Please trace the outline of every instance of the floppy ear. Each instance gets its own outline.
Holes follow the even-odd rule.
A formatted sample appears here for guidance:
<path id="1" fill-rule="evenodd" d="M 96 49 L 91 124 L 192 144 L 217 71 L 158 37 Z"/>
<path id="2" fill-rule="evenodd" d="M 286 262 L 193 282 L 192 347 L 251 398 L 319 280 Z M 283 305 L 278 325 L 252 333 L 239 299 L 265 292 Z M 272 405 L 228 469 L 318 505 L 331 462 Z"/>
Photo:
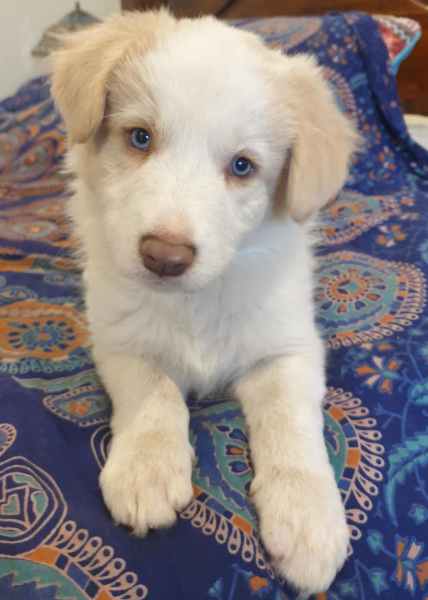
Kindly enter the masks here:
<path id="1" fill-rule="evenodd" d="M 285 208 L 294 220 L 303 221 L 320 208 L 336 195 L 345 182 L 352 153 L 357 148 L 358 136 L 352 123 L 340 110 L 329 86 L 324 79 L 320 68 L 312 57 L 304 55 L 290 57 L 282 57 L 281 91 L 291 123 L 294 138 L 285 173 Z"/>
<path id="2" fill-rule="evenodd" d="M 175 23 L 175 19 L 165 9 L 157 12 L 136 13 L 113 16 L 102 23 L 62 38 L 63 48 L 54 54 L 52 85 L 53 96 L 64 119 L 71 143 L 84 143 L 97 131 L 103 119 L 105 110 L 108 82 L 113 69 L 133 50 L 144 53 L 154 42 L 157 35 Z"/>

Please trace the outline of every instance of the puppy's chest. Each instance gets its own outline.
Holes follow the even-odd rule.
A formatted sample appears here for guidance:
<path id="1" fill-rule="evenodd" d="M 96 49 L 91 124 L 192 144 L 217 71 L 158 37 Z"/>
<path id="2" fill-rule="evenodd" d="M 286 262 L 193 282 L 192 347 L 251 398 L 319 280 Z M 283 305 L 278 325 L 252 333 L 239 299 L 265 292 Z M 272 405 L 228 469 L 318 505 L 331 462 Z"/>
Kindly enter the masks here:
<path id="1" fill-rule="evenodd" d="M 208 309 L 201 311 L 192 306 L 177 305 L 173 311 L 161 310 L 151 311 L 152 314 L 136 315 L 136 319 L 141 322 L 140 334 L 135 341 L 139 353 L 154 360 L 162 369 L 172 377 L 183 390 L 195 389 L 202 393 L 206 393 L 230 380 L 244 358 L 242 352 L 242 331 L 240 319 L 233 319 L 232 315 L 217 313 Z"/>
<path id="2" fill-rule="evenodd" d="M 279 287 L 275 290 L 271 287 L 268 294 L 262 285 L 246 294 L 245 284 L 231 290 L 211 288 L 210 292 L 191 295 L 178 295 L 145 294 L 137 305 L 125 307 L 125 298 L 114 297 L 114 292 L 103 306 L 99 297 L 89 296 L 89 313 L 94 343 L 102 345 L 108 351 L 122 352 L 148 359 L 170 376 L 184 392 L 194 390 L 201 394 L 206 394 L 217 388 L 223 388 L 242 373 L 262 359 L 277 356 L 289 351 L 298 338 L 312 333 L 311 321 L 305 313 L 295 308 L 304 305 L 303 298 Z"/>
<path id="3" fill-rule="evenodd" d="M 102 333 L 104 343 L 111 344 L 119 343 L 123 351 L 150 359 L 157 366 L 173 378 L 183 391 L 195 390 L 201 394 L 207 393 L 216 388 L 225 386 L 245 368 L 267 354 L 272 344 L 272 335 L 266 330 L 266 311 L 258 310 L 259 316 L 242 302 L 238 311 L 212 299 L 196 303 L 190 297 L 177 300 L 164 298 L 146 302 L 141 308 L 126 319 L 117 321 L 110 327 L 107 340 L 107 328 Z"/>

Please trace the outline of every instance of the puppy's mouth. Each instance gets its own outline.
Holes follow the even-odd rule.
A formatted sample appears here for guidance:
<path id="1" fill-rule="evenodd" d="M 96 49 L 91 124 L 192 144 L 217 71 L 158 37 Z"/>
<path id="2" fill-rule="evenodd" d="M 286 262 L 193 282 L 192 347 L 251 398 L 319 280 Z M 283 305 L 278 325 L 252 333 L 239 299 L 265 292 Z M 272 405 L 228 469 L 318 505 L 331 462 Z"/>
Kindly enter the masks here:
<path id="1" fill-rule="evenodd" d="M 190 291 L 189 278 L 189 273 L 176 276 L 163 276 L 154 274 L 144 268 L 141 278 L 143 284 L 154 291 L 158 291 L 163 293 L 185 291 Z"/>
<path id="2" fill-rule="evenodd" d="M 217 278 L 221 273 L 208 277 L 199 271 L 192 268 L 187 271 L 183 275 L 174 277 L 160 277 L 149 272 L 145 268 L 139 279 L 142 285 L 149 290 L 162 294 L 192 294 L 200 292 L 210 286 Z"/>
<path id="3" fill-rule="evenodd" d="M 143 262 L 140 268 L 138 279 L 142 285 L 151 290 L 161 293 L 195 293 L 204 290 L 225 273 L 232 262 L 230 261 L 225 264 L 212 264 L 203 260 L 200 252 L 190 267 L 184 270 L 181 274 L 176 272 L 173 275 L 160 272 L 154 272 L 146 267 Z"/>

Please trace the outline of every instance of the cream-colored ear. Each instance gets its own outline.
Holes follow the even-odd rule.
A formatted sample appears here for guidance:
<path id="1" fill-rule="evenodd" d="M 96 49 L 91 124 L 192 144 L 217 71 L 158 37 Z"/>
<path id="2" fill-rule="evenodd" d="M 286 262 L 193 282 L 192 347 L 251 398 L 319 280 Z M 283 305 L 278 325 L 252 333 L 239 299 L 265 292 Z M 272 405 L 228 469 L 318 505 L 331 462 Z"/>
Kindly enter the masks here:
<path id="1" fill-rule="evenodd" d="M 359 137 L 351 121 L 339 109 L 333 93 L 323 77 L 321 69 L 312 57 L 305 55 L 297 55 L 293 57 L 283 57 L 282 86 L 283 101 L 286 105 L 288 114 L 292 124 L 294 140 L 290 154 L 285 192 L 286 209 L 295 221 L 303 221 L 323 206 L 338 193 L 345 181 L 352 153 L 357 148 Z"/>
<path id="2" fill-rule="evenodd" d="M 145 52 L 154 42 L 158 34 L 170 28 L 176 20 L 165 10 L 156 12 L 136 13 L 127 13 L 111 17 L 101 24 L 64 37 L 62 49 L 55 53 L 53 60 L 52 94 L 64 119 L 71 143 L 84 143 L 97 131 L 103 119 L 106 102 L 108 80 L 113 70 L 130 51 Z"/>

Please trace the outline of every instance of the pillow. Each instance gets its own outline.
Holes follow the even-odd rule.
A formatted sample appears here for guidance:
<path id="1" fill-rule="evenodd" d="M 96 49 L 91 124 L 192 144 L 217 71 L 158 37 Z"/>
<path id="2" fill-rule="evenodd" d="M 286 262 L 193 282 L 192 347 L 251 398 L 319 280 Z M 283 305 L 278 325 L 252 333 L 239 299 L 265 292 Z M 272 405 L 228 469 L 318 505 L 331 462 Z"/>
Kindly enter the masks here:
<path id="1" fill-rule="evenodd" d="M 304 41 L 321 28 L 322 18 L 317 16 L 309 17 L 278 17 L 259 19 L 249 19 L 233 21 L 236 26 L 245 28 L 261 35 L 270 45 L 279 47 L 284 50 L 288 51 Z M 387 49 L 392 72 L 396 75 L 401 63 L 412 51 L 421 36 L 421 29 L 419 23 L 411 19 L 380 15 L 373 16 Z"/>
<path id="2" fill-rule="evenodd" d="M 401 18 L 378 15 L 375 18 L 378 24 L 379 29 L 384 42 L 387 48 L 391 66 L 393 73 L 397 74 L 400 64 L 413 50 L 421 36 L 421 28 L 418 22 L 407 18 Z"/>

